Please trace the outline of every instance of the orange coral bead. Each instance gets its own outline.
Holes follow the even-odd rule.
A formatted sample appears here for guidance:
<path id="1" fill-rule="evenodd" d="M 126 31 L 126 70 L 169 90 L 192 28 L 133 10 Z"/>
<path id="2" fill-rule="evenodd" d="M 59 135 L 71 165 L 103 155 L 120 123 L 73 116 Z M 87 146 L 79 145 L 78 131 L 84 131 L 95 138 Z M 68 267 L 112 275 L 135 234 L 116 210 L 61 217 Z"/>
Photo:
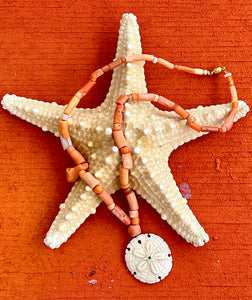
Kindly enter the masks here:
<path id="1" fill-rule="evenodd" d="M 140 234 L 141 233 L 141 229 L 140 225 L 130 225 L 128 228 L 128 232 L 131 237 L 134 237 Z"/>
<path id="2" fill-rule="evenodd" d="M 114 202 L 114 201 L 110 194 L 104 189 L 103 190 L 99 195 L 100 199 L 108 206 L 112 205 Z"/>
<path id="3" fill-rule="evenodd" d="M 101 194 L 103 191 L 103 187 L 99 184 L 95 186 L 94 189 L 93 189 L 96 194 Z"/>
<path id="4" fill-rule="evenodd" d="M 76 164 L 78 165 L 85 162 L 85 159 L 78 150 L 76 150 L 74 146 L 71 146 L 67 148 L 67 151 L 68 153 L 75 163 Z"/>
<path id="5" fill-rule="evenodd" d="M 132 192 L 126 195 L 127 200 L 130 208 L 130 210 L 138 210 L 139 208 L 137 199 L 134 191 L 132 191 Z"/>
<path id="6" fill-rule="evenodd" d="M 121 164 L 120 167 L 120 181 L 121 185 L 125 186 L 126 185 L 129 183 L 129 169 L 124 168 Z"/>
<path id="7" fill-rule="evenodd" d="M 126 225 L 129 225 L 131 222 L 130 218 L 126 214 L 119 206 L 115 205 L 115 206 L 111 211 L 120 221 Z"/>
<path id="8" fill-rule="evenodd" d="M 113 131 L 113 137 L 117 146 L 119 149 L 125 146 L 126 146 L 126 141 L 122 130 L 116 130 L 118 131 Z"/>
<path id="9" fill-rule="evenodd" d="M 127 169 L 131 169 L 133 165 L 133 161 L 131 152 L 129 152 L 125 154 L 122 154 L 122 161 L 123 167 Z"/>
<path id="10" fill-rule="evenodd" d="M 137 218 L 132 218 L 131 220 L 131 224 L 135 225 L 139 225 L 140 223 L 140 219 L 136 217 Z"/>
<path id="11" fill-rule="evenodd" d="M 116 104 L 119 105 L 124 105 L 127 101 L 129 98 L 127 95 L 122 95 L 117 99 Z"/>
<path id="12" fill-rule="evenodd" d="M 86 95 L 96 83 L 96 81 L 90 80 L 80 89 L 79 93 L 80 92 L 82 95 Z"/>
<path id="13" fill-rule="evenodd" d="M 81 93 L 77 92 L 72 98 L 66 107 L 64 111 L 64 114 L 69 115 L 71 114 L 74 109 L 75 109 L 79 102 L 82 97 Z"/>
<path id="14" fill-rule="evenodd" d="M 70 136 L 68 128 L 68 121 L 66 120 L 60 120 L 60 131 L 63 138 L 68 138 Z"/>

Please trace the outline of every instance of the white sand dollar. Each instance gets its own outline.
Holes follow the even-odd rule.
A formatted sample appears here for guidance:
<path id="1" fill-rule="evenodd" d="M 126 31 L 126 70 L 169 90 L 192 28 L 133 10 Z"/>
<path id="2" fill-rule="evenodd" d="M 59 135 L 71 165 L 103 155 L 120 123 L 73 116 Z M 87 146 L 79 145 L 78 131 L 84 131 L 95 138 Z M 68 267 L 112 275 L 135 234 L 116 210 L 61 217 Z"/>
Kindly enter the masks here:
<path id="1" fill-rule="evenodd" d="M 171 270 L 172 266 L 172 259 L 171 252 L 166 242 L 160 237 L 154 234 L 150 233 L 151 234 L 142 234 L 132 239 L 128 245 L 126 249 L 125 256 L 126 264 L 129 270 L 133 275 L 137 279 L 142 282 L 152 284 L 160 281 L 168 275 Z"/>

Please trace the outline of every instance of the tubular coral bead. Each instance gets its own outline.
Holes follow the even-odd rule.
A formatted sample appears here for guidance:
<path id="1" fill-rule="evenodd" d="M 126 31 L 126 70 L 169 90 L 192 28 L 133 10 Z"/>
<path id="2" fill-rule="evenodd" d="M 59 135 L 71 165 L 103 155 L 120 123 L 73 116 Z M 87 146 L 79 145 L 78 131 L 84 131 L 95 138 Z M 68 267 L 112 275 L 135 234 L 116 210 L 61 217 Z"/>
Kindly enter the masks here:
<path id="1" fill-rule="evenodd" d="M 112 205 L 114 202 L 114 201 L 110 194 L 104 189 L 103 190 L 99 195 L 100 199 L 108 206 Z"/>
<path id="2" fill-rule="evenodd" d="M 127 146 L 123 147 L 120 149 L 121 154 L 126 154 L 130 152 L 130 148 Z"/>
<path id="3" fill-rule="evenodd" d="M 158 100 L 157 102 L 162 105 L 166 107 L 171 110 L 172 110 L 172 107 L 173 109 L 175 103 L 162 96 L 159 96 Z"/>
<path id="4" fill-rule="evenodd" d="M 132 192 L 126 195 L 127 200 L 130 208 L 130 210 L 138 210 L 139 208 L 137 199 L 134 191 L 132 191 Z"/>
<path id="5" fill-rule="evenodd" d="M 238 98 L 237 91 L 234 85 L 232 85 L 231 84 L 230 89 L 232 100 L 232 102 L 237 102 L 238 100 Z"/>
<path id="6" fill-rule="evenodd" d="M 169 69 L 174 69 L 174 65 L 166 60 L 162 59 L 163 58 L 158 58 L 158 63 L 168 68 Z"/>
<path id="7" fill-rule="evenodd" d="M 195 130 L 199 132 L 200 132 L 202 127 L 194 122 L 192 122 L 189 124 L 189 128 L 190 127 Z"/>
<path id="8" fill-rule="evenodd" d="M 67 168 L 66 171 L 66 178 L 67 182 L 75 182 L 79 177 L 79 173 L 81 170 L 85 170 L 84 171 L 88 169 L 88 165 L 87 163 L 83 163 L 78 165 L 73 168 Z"/>
<path id="9" fill-rule="evenodd" d="M 117 123 L 114 123 L 113 126 L 113 130 L 115 131 L 122 130 L 122 124 L 120 123 L 121 124 Z"/>
<path id="10" fill-rule="evenodd" d="M 70 115 L 75 108 L 78 104 L 82 96 L 78 91 L 72 98 L 66 107 L 64 111 L 64 114 L 69 115 Z"/>
<path id="11" fill-rule="evenodd" d="M 83 173 L 83 171 L 80 171 L 80 176 L 92 189 L 100 183 L 98 179 L 96 179 L 92 173 L 88 172 Z"/>
<path id="12" fill-rule="evenodd" d="M 234 85 L 234 82 L 232 76 L 229 76 L 228 78 L 228 82 L 230 86 Z"/>
<path id="13" fill-rule="evenodd" d="M 195 74 L 195 69 L 193 68 L 188 67 L 179 65 L 175 65 L 174 68 L 179 71 L 187 72 L 188 73 Z"/>
<path id="14" fill-rule="evenodd" d="M 191 125 L 189 124 L 196 121 L 196 120 L 194 116 L 190 115 L 189 115 L 187 119 L 187 125 Z"/>
<path id="15" fill-rule="evenodd" d="M 123 58 L 120 58 L 112 62 L 107 65 L 109 68 L 109 70 L 113 70 L 115 68 L 119 66 L 126 61 L 125 57 L 121 57 Z"/>
<path id="16" fill-rule="evenodd" d="M 129 169 L 124 168 L 121 164 L 120 167 L 120 181 L 121 185 L 125 186 L 126 185 L 129 183 Z"/>
<path id="17" fill-rule="evenodd" d="M 134 237 L 140 234 L 141 233 L 141 229 L 140 225 L 130 225 L 128 228 L 128 232 L 131 237 Z"/>
<path id="18" fill-rule="evenodd" d="M 111 211 L 120 221 L 126 225 L 129 225 L 131 223 L 130 219 L 126 214 L 119 206 L 115 205 L 115 206 Z"/>
<path id="19" fill-rule="evenodd" d="M 138 93 L 137 100 L 142 101 L 154 101 L 156 100 L 156 96 L 158 95 L 151 93 Z"/>
<path id="20" fill-rule="evenodd" d="M 67 148 L 67 151 L 68 153 L 75 163 L 76 164 L 78 165 L 85 162 L 85 158 L 81 155 L 79 151 L 74 148 L 74 146 L 71 146 Z"/>
<path id="21" fill-rule="evenodd" d="M 175 112 L 184 119 L 187 119 L 188 118 L 190 114 L 180 106 L 178 105 L 176 105 L 176 107 L 174 109 Z"/>
<path id="22" fill-rule="evenodd" d="M 60 131 L 63 138 L 67 139 L 70 135 L 68 129 L 68 121 L 60 120 Z"/>
<path id="23" fill-rule="evenodd" d="M 219 130 L 219 128 L 218 127 L 206 126 L 202 126 L 201 131 L 204 132 L 218 132 Z"/>
<path id="24" fill-rule="evenodd" d="M 94 189 L 93 189 L 96 194 L 101 194 L 103 191 L 103 187 L 99 184 L 95 186 Z"/>
<path id="25" fill-rule="evenodd" d="M 123 167 L 127 169 L 131 169 L 133 165 L 133 161 L 131 152 L 124 154 L 122 154 L 122 161 Z"/>
<path id="26" fill-rule="evenodd" d="M 116 104 L 119 105 L 124 105 L 127 101 L 129 98 L 127 95 L 122 95 L 117 99 Z"/>
<path id="27" fill-rule="evenodd" d="M 131 224 L 135 225 L 139 225 L 140 223 L 140 219 L 138 218 L 132 218 L 131 220 Z"/>
<path id="28" fill-rule="evenodd" d="M 144 54 L 137 54 L 135 55 L 126 56 L 125 58 L 126 60 L 126 63 L 132 63 L 138 61 L 153 61 L 154 59 L 154 55 Z"/>
<path id="29" fill-rule="evenodd" d="M 224 132 L 228 131 L 232 128 L 234 119 L 237 113 L 238 109 L 236 108 L 232 108 L 232 109 L 228 117 L 221 127 L 221 130 L 220 131 L 224 133 Z"/>
<path id="30" fill-rule="evenodd" d="M 133 101 L 137 101 L 138 99 L 138 93 L 133 93 L 131 94 L 132 100 Z"/>
<path id="31" fill-rule="evenodd" d="M 96 79 L 104 74 L 104 72 L 100 69 L 98 69 L 92 73 L 91 74 L 90 76 L 91 80 L 94 79 Z"/>
<path id="32" fill-rule="evenodd" d="M 126 146 L 126 141 L 122 130 L 117 130 L 119 131 L 113 131 L 113 137 L 117 146 L 119 149 L 125 146 Z"/>
<path id="33" fill-rule="evenodd" d="M 129 213 L 129 217 L 132 218 L 138 218 L 139 217 L 139 213 L 138 210 L 132 210 L 134 211 L 130 210 Z"/>
<path id="34" fill-rule="evenodd" d="M 124 105 L 119 105 L 121 104 L 117 105 L 116 109 L 115 110 L 114 119 L 114 123 L 123 124 L 123 119 Z"/>
<path id="35" fill-rule="evenodd" d="M 89 80 L 80 90 L 79 92 L 83 95 L 86 95 L 90 90 L 96 83 L 95 81 L 91 80 Z"/>

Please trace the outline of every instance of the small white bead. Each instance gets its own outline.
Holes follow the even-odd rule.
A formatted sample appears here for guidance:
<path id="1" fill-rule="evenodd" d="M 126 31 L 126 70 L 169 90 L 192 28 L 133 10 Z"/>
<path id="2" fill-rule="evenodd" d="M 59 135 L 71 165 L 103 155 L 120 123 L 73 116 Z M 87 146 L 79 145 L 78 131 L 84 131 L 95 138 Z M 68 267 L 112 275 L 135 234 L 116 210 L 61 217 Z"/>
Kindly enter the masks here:
<path id="1" fill-rule="evenodd" d="M 112 130 L 109 126 L 107 129 L 106 127 L 105 134 L 107 135 L 111 135 L 112 134 Z"/>
<path id="2" fill-rule="evenodd" d="M 42 126 L 42 131 L 47 131 L 48 130 L 46 126 L 44 126 L 43 128 Z"/>
<path id="3" fill-rule="evenodd" d="M 125 116 L 130 117 L 131 115 L 130 111 L 126 111 L 125 114 Z"/>
<path id="4" fill-rule="evenodd" d="M 99 176 L 101 175 L 97 172 L 93 175 L 97 178 L 101 177 Z"/>
<path id="5" fill-rule="evenodd" d="M 130 81 L 131 79 L 130 75 L 129 77 L 128 75 L 126 78 L 127 81 Z"/>
<path id="6" fill-rule="evenodd" d="M 150 176 L 152 179 L 156 176 L 155 175 L 154 173 L 151 173 Z"/>
<path id="7" fill-rule="evenodd" d="M 75 206 L 74 206 L 70 209 L 74 212 L 77 211 L 77 207 Z"/>
<path id="8" fill-rule="evenodd" d="M 172 130 L 175 126 L 175 124 L 174 123 L 170 123 L 169 125 Z"/>
<path id="9" fill-rule="evenodd" d="M 36 115 L 38 111 L 38 109 L 37 108 L 33 108 L 32 112 L 33 112 L 34 115 Z"/>
<path id="10" fill-rule="evenodd" d="M 169 193 L 168 195 L 167 193 L 165 197 L 167 198 L 165 199 L 167 199 L 171 198 L 170 197 Z"/>
<path id="11" fill-rule="evenodd" d="M 148 160 L 145 158 L 143 158 L 142 161 L 143 164 L 146 164 Z"/>
<path id="12" fill-rule="evenodd" d="M 184 215 L 181 215 L 181 219 L 184 219 Z"/>
<path id="13" fill-rule="evenodd" d="M 101 127 L 99 126 L 97 126 L 96 129 L 97 131 L 101 131 Z"/>
<path id="14" fill-rule="evenodd" d="M 27 106 L 25 106 L 24 109 L 27 113 L 29 111 L 29 107 Z"/>
<path id="15" fill-rule="evenodd" d="M 129 103 L 127 102 L 123 105 L 125 105 L 125 107 L 129 107 Z"/>
<path id="16" fill-rule="evenodd" d="M 56 115 L 55 118 L 58 119 L 59 119 L 59 115 Z"/>
<path id="17" fill-rule="evenodd" d="M 114 153 L 118 152 L 118 147 L 117 146 L 113 146 L 112 149 L 112 150 Z"/>
<path id="18" fill-rule="evenodd" d="M 86 197 L 86 196 L 84 193 L 80 195 L 80 197 L 83 201 Z"/>
<path id="19" fill-rule="evenodd" d="M 220 112 L 218 111 L 220 110 L 216 109 L 214 110 L 215 114 L 218 114 Z"/>
<path id="20" fill-rule="evenodd" d="M 109 157 L 108 156 L 105 160 L 105 161 L 108 165 L 111 161 Z"/>
<path id="21" fill-rule="evenodd" d="M 155 65 L 158 61 L 158 58 L 156 57 L 154 57 L 153 62 Z"/>
<path id="22" fill-rule="evenodd" d="M 160 190 L 163 190 L 164 188 L 164 186 L 162 185 L 160 185 Z"/>
<path id="23" fill-rule="evenodd" d="M 157 132 L 159 132 L 160 128 L 159 130 L 159 127 L 156 127 L 155 130 Z"/>
<path id="24" fill-rule="evenodd" d="M 92 190 L 89 186 L 86 186 L 85 190 L 88 192 Z"/>
<path id="25" fill-rule="evenodd" d="M 145 135 L 148 135 L 149 134 L 149 130 L 148 129 L 144 129 L 143 131 Z"/>
<path id="26" fill-rule="evenodd" d="M 80 121 L 80 126 L 83 126 L 84 124 L 84 122 L 82 121 Z"/>
<path id="27" fill-rule="evenodd" d="M 176 206 L 175 202 L 174 204 L 173 202 L 171 205 L 172 208 L 175 208 Z"/>
<path id="28" fill-rule="evenodd" d="M 125 64 L 128 66 L 126 67 L 131 67 L 133 65 L 130 63 Z"/>
<path id="29" fill-rule="evenodd" d="M 141 153 L 140 152 L 140 148 L 139 147 L 135 147 L 137 148 L 134 148 L 134 152 L 137 154 Z"/>
<path id="30" fill-rule="evenodd" d="M 91 147 L 89 148 L 93 147 L 93 143 L 94 142 L 91 141 L 87 142 L 88 147 Z"/>
<path id="31" fill-rule="evenodd" d="M 127 46 L 128 49 L 132 49 L 132 44 L 128 43 Z"/>
<path id="32" fill-rule="evenodd" d="M 97 154 L 93 153 L 92 152 L 91 157 L 94 161 L 96 159 L 96 155 Z"/>
<path id="33" fill-rule="evenodd" d="M 68 213 L 65 217 L 66 220 L 69 220 L 70 219 L 70 215 Z"/>

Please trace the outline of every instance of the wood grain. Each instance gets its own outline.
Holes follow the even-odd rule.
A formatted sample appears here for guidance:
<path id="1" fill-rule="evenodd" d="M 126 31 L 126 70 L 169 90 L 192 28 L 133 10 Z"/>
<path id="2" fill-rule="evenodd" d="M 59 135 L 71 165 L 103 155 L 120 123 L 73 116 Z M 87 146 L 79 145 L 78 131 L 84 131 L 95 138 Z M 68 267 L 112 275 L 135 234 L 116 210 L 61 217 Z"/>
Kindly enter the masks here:
<path id="1" fill-rule="evenodd" d="M 1 140 L 0 149 L 1 178 L 0 223 L 0 299 L 230 299 L 252 299 L 251 278 L 252 274 L 251 253 L 252 146 L 252 125 L 251 114 L 237 123 L 229 134 L 223 135 L 209 135 L 185 145 L 172 154 L 169 163 L 179 187 L 183 183 L 189 184 L 192 196 L 188 201 L 193 211 L 210 236 L 210 242 L 200 249 L 188 244 L 172 230 L 144 200 L 140 200 L 143 231 L 156 233 L 166 240 L 172 251 L 174 266 L 169 276 L 159 284 L 149 286 L 136 281 L 125 268 L 123 251 L 129 240 L 125 229 L 102 205 L 60 249 L 52 250 L 43 244 L 43 239 L 58 210 L 59 204 L 64 201 L 72 186 L 65 182 L 65 169 L 71 162 L 62 151 L 59 141 L 53 136 L 1 110 L 0 127 Z M 185 64 L 190 66 L 210 68 L 224 64 L 233 74 L 240 98 L 251 104 L 251 49 L 252 7 L 250 1 L 219 1 L 167 0 L 99 1 L 57 1 L 0 0 L 0 81 L 1 97 L 6 93 L 13 93 L 35 99 L 66 104 L 92 71 L 113 59 L 118 36 L 119 22 L 123 13 L 132 11 L 138 18 L 142 40 L 143 52 L 166 58 L 172 62 Z M 229 102 L 228 91 L 224 81 L 219 79 L 197 78 L 184 74 L 174 77 L 174 73 L 152 65 L 146 65 L 146 75 L 149 91 L 159 93 L 187 108 Z M 99 83 L 99 89 L 93 90 L 82 107 L 94 107 L 103 102 L 108 89 L 111 75 L 106 75 Z M 114 197 L 121 207 L 127 207 L 119 191 Z"/>

